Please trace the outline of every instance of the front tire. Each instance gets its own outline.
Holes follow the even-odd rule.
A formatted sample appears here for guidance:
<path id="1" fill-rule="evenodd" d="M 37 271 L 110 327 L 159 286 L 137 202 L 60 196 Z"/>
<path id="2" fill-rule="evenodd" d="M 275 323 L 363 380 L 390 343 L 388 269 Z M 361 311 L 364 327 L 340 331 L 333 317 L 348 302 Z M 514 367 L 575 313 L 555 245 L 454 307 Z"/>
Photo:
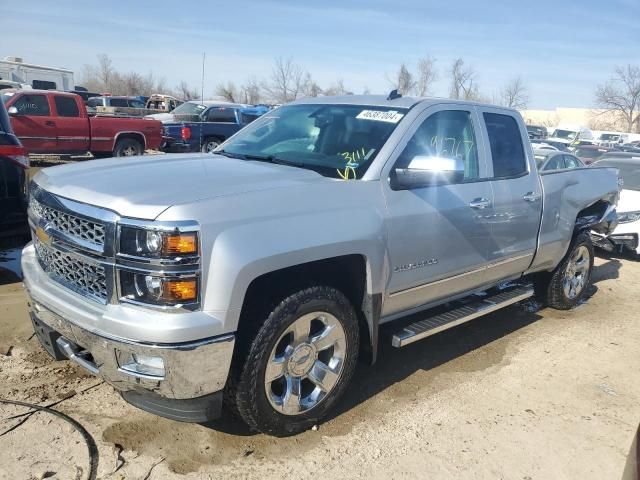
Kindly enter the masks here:
<path id="1" fill-rule="evenodd" d="M 303 432 L 316 424 L 335 404 L 344 392 L 352 376 L 358 358 L 359 332 L 357 316 L 348 299 L 339 291 L 330 287 L 316 286 L 301 290 L 284 298 L 270 313 L 251 342 L 246 357 L 242 359 L 231 381 L 234 386 L 231 400 L 242 419 L 251 427 L 267 434 L 278 436 L 288 436 Z"/>
<path id="2" fill-rule="evenodd" d="M 583 232 L 577 235 L 573 240 L 567 254 L 548 278 L 538 284 L 538 293 L 542 300 L 550 307 L 561 310 L 567 310 L 573 308 L 585 297 L 591 278 L 594 260 L 594 249 L 589 235 Z"/>

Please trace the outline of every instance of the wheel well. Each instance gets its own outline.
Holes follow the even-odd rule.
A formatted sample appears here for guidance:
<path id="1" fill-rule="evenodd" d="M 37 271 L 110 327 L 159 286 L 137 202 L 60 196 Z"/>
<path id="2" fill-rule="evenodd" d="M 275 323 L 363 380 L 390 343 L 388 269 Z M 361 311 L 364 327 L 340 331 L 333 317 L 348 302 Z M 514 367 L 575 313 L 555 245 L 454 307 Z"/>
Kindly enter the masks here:
<path id="1" fill-rule="evenodd" d="M 574 235 L 575 234 L 598 223 L 602 220 L 611 204 L 604 200 L 599 200 L 577 213 Z"/>
<path id="2" fill-rule="evenodd" d="M 296 291 L 312 285 L 321 285 L 335 288 L 343 293 L 351 302 L 358 316 L 360 329 L 361 352 L 370 353 L 371 349 L 370 334 L 363 308 L 363 303 L 365 299 L 367 270 L 365 257 L 361 255 L 348 255 L 304 263 L 267 273 L 253 280 L 249 286 L 244 298 L 238 331 L 239 335 L 244 337 L 254 335 L 261 322 L 284 297 Z"/>
<path id="3" fill-rule="evenodd" d="M 114 149 L 119 141 L 125 139 L 130 139 L 138 141 L 142 146 L 144 151 L 145 147 L 146 149 L 146 144 L 144 136 L 142 134 L 133 132 L 126 132 L 128 133 L 123 133 L 118 135 L 116 138 L 114 145 Z"/>
<path id="4" fill-rule="evenodd" d="M 208 140 L 213 139 L 220 141 L 218 142 L 222 142 L 225 140 L 224 137 L 217 135 L 211 135 L 204 137 L 202 140 L 202 144 L 206 143 Z"/>

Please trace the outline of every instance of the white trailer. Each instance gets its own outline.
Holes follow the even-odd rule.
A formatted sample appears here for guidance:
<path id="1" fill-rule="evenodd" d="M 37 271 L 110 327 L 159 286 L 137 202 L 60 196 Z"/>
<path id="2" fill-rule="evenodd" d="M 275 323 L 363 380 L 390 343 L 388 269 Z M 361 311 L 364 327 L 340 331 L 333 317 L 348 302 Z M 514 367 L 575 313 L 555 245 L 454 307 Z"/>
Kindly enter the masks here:
<path id="1" fill-rule="evenodd" d="M 73 71 L 67 69 L 24 63 L 22 58 L 16 57 L 6 57 L 0 61 L 0 80 L 4 80 L 24 84 L 31 85 L 35 89 L 58 90 L 67 91 L 75 89 L 74 75 Z"/>

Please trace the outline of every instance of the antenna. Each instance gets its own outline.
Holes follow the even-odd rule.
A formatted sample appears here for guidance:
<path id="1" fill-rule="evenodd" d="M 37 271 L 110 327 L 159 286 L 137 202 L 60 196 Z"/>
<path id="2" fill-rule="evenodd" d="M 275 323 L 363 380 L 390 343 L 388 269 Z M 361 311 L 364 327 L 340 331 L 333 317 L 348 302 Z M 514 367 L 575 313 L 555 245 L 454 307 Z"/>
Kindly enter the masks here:
<path id="1" fill-rule="evenodd" d="M 398 91 L 396 88 L 389 93 L 387 100 L 394 100 L 398 98 L 401 98 L 402 96 Z"/>
<path id="2" fill-rule="evenodd" d="M 203 52 L 202 61 L 202 65 L 201 88 L 201 103 L 204 104 L 204 86 L 205 68 L 205 64 L 206 54 L 207 53 Z M 202 150 L 202 143 L 203 139 L 202 137 L 203 129 L 202 125 L 200 125 L 199 132 L 199 142 L 201 152 Z"/>

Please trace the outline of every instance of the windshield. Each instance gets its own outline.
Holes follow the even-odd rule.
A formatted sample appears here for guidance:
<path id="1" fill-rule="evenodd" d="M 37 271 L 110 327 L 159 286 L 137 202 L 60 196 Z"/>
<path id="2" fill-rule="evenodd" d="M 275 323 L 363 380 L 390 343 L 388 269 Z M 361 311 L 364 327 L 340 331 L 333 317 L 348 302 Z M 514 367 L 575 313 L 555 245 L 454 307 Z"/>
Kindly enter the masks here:
<path id="1" fill-rule="evenodd" d="M 598 161 L 595 165 L 598 166 L 613 167 L 619 169 L 619 174 L 623 181 L 623 185 L 622 188 L 631 190 L 640 191 L 640 157 L 634 162 L 607 160 Z"/>
<path id="2" fill-rule="evenodd" d="M 329 177 L 347 179 L 358 179 L 362 177 L 407 110 L 405 109 L 348 105 L 305 104 L 284 106 L 264 115 L 234 136 L 219 153 L 251 160 L 262 160 L 294 165 L 303 168 L 310 169 Z"/>
<path id="3" fill-rule="evenodd" d="M 172 113 L 180 115 L 180 114 L 185 115 L 198 115 L 204 111 L 207 107 L 203 105 L 195 103 L 187 102 L 174 109 Z"/>
<path id="4" fill-rule="evenodd" d="M 577 132 L 569 130 L 557 129 L 555 129 L 553 135 L 551 136 L 558 138 L 574 139 L 576 135 Z"/>

